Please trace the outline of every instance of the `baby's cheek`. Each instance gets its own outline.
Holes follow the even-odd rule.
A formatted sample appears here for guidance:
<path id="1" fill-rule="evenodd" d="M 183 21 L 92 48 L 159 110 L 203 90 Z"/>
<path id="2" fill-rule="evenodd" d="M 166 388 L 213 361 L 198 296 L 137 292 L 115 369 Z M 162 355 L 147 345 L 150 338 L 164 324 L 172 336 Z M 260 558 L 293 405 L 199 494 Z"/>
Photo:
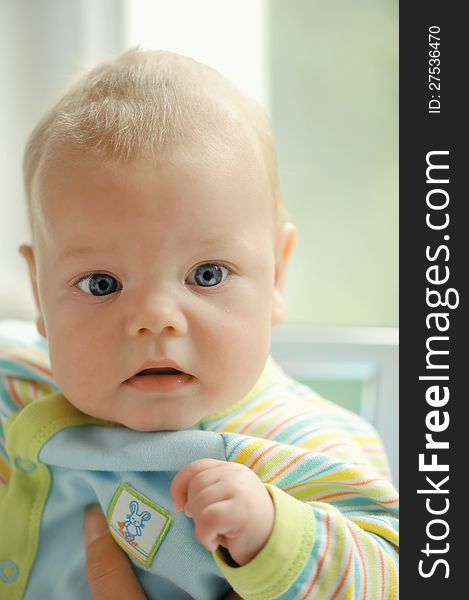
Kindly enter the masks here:
<path id="1" fill-rule="evenodd" d="M 208 375 L 217 389 L 217 393 L 226 405 L 214 408 L 223 408 L 242 399 L 256 383 L 264 367 L 269 352 L 270 338 L 270 329 L 262 326 L 256 327 L 251 321 L 247 322 L 238 322 L 231 328 L 225 326 L 224 338 L 220 338 L 221 344 L 212 348 L 211 353 L 212 357 L 209 363 L 212 367 Z"/>
<path id="2" fill-rule="evenodd" d="M 86 352 L 82 351 L 81 347 L 72 343 L 68 343 L 64 340 L 64 344 L 58 344 L 51 349 L 51 365 L 55 378 L 60 389 L 69 400 L 73 404 L 82 411 L 87 412 L 86 407 L 100 391 L 106 379 L 103 372 L 100 359 L 95 353 L 90 351 Z"/>

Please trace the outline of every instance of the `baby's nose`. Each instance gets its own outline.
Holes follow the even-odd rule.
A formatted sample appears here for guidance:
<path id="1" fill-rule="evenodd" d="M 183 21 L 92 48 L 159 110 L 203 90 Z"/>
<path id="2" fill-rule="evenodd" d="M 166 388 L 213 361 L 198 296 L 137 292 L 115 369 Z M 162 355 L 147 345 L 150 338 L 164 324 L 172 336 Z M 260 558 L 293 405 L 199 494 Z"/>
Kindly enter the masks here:
<path id="1" fill-rule="evenodd" d="M 142 295 L 130 308 L 130 315 L 127 321 L 127 333 L 132 337 L 146 333 L 150 333 L 158 335 L 164 332 L 175 335 L 184 335 L 187 331 L 187 319 L 176 298 L 171 294 L 167 292 L 152 292 L 154 293 Z"/>

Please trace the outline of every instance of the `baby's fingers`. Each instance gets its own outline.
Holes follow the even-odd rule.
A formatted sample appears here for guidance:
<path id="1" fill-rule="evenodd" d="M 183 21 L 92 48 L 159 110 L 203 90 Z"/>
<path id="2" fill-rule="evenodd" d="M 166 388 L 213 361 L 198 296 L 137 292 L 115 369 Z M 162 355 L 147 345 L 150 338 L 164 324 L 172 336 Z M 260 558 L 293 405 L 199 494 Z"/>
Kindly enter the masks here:
<path id="1" fill-rule="evenodd" d="M 227 499 L 208 506 L 199 513 L 194 520 L 195 530 L 195 534 L 198 541 L 210 551 L 214 551 L 220 544 L 225 546 L 226 538 L 236 537 L 238 535 L 241 525 L 239 521 L 236 517 L 237 512 L 231 499 Z"/>
<path id="2" fill-rule="evenodd" d="M 174 505 L 174 510 L 178 512 L 183 510 L 186 504 L 188 495 L 188 491 L 190 483 L 195 476 L 203 471 L 217 467 L 226 463 L 215 459 L 207 458 L 192 462 L 176 474 L 171 483 L 170 492 Z"/>

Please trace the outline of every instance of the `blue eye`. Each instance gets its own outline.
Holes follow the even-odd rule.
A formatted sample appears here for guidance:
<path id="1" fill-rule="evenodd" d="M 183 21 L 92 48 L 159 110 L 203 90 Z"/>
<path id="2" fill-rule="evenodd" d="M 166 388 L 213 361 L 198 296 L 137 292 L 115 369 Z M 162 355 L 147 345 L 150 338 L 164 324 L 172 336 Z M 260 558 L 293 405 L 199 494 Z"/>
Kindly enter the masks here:
<path id="1" fill-rule="evenodd" d="M 103 296 L 111 294 L 115 292 L 119 289 L 119 283 L 115 278 L 107 274 L 101 273 L 97 273 L 86 276 L 77 283 L 77 287 L 85 293 L 95 296 Z"/>
<path id="2" fill-rule="evenodd" d="M 202 265 L 201 265 L 192 271 L 187 278 L 187 283 L 204 287 L 213 287 L 220 284 L 226 278 L 229 273 L 228 268 L 217 264 L 207 263 Z"/>

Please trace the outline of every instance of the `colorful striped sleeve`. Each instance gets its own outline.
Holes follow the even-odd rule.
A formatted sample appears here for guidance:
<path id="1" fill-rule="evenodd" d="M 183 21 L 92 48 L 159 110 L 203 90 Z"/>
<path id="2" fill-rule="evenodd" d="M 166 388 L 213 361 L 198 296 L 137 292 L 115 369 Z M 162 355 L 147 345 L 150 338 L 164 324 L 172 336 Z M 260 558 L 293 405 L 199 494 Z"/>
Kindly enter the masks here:
<path id="1" fill-rule="evenodd" d="M 276 507 L 276 518 L 273 533 L 265 547 L 249 564 L 238 568 L 228 565 L 220 552 L 214 553 L 215 560 L 234 590 L 246 599 L 267 600 L 272 598 L 330 600 L 335 599 L 394 600 L 398 599 L 398 499 L 396 491 L 388 480 L 372 474 L 365 468 L 332 458 L 326 454 L 310 451 L 272 441 L 224 433 L 227 459 L 244 464 L 253 470 L 266 485 Z"/>
<path id="2" fill-rule="evenodd" d="M 274 529 L 266 545 L 252 561 L 242 567 L 229 566 L 221 552 L 216 552 L 213 557 L 232 587 L 244 598 L 255 600 L 280 599 L 353 600 L 397 600 L 398 594 L 398 495 L 390 480 L 389 466 L 381 441 L 374 428 L 360 417 L 322 398 L 309 388 L 289 378 L 275 366 L 269 365 L 268 375 L 252 394 L 236 405 L 206 419 L 201 426 L 206 429 L 221 432 L 225 440 L 227 460 L 238 462 L 251 468 L 265 484 L 272 497 L 276 511 Z"/>

